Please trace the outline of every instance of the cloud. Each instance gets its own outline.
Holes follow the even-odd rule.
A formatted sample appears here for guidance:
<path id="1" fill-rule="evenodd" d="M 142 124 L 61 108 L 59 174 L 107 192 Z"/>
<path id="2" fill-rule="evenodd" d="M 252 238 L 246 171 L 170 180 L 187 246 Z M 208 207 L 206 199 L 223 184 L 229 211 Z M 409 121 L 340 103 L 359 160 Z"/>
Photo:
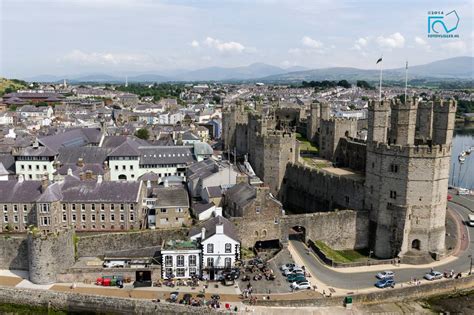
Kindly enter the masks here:
<path id="1" fill-rule="evenodd" d="M 454 41 L 441 45 L 443 48 L 453 53 L 457 53 L 461 54 L 466 52 L 467 50 L 467 46 L 465 42 L 460 40 L 456 41 Z"/>
<path id="2" fill-rule="evenodd" d="M 207 46 L 215 49 L 222 53 L 240 53 L 244 51 L 245 50 L 245 46 L 240 43 L 232 41 L 227 42 L 223 42 L 217 39 L 215 39 L 211 37 L 207 37 L 203 42 L 203 44 Z"/>
<path id="3" fill-rule="evenodd" d="M 304 46 L 313 49 L 320 49 L 324 46 L 322 42 L 318 41 L 313 39 L 308 36 L 304 36 L 301 41 L 303 45 Z"/>
<path id="4" fill-rule="evenodd" d="M 356 40 L 354 44 L 353 49 L 360 51 L 361 51 L 368 45 L 369 41 L 369 37 L 361 37 Z"/>
<path id="5" fill-rule="evenodd" d="M 404 39 L 403 35 L 398 32 L 393 34 L 386 37 L 382 36 L 377 37 L 376 41 L 378 45 L 382 48 L 392 49 L 395 48 L 400 48 L 404 47 L 405 41 L 405 37 Z"/>
<path id="6" fill-rule="evenodd" d="M 143 54 L 114 53 L 108 52 L 91 52 L 89 53 L 76 49 L 63 56 L 65 57 L 60 58 L 60 61 L 66 61 L 86 65 L 144 65 L 142 66 L 153 64 L 153 58 L 147 55 Z"/>
<path id="7" fill-rule="evenodd" d="M 431 47 L 428 43 L 427 41 L 420 37 L 416 36 L 414 39 L 416 44 L 421 47 L 425 49 L 427 51 L 431 51 Z"/>
<path id="8" fill-rule="evenodd" d="M 198 48 L 200 45 L 198 41 L 197 40 L 193 40 L 191 43 L 191 46 L 195 48 Z"/>

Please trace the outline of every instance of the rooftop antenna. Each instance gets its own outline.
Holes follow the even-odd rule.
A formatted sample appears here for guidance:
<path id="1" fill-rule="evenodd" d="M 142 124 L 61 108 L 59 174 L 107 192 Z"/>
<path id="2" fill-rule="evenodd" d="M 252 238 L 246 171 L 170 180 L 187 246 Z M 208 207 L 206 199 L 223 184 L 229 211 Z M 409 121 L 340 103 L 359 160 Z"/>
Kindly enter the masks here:
<path id="1" fill-rule="evenodd" d="M 379 90 L 379 100 L 381 103 L 382 97 L 382 77 L 383 61 L 383 55 L 377 60 L 376 64 L 380 63 L 380 73 Z"/>
<path id="2" fill-rule="evenodd" d="M 125 87 L 128 87 L 128 77 L 126 74 L 125 81 Z"/>

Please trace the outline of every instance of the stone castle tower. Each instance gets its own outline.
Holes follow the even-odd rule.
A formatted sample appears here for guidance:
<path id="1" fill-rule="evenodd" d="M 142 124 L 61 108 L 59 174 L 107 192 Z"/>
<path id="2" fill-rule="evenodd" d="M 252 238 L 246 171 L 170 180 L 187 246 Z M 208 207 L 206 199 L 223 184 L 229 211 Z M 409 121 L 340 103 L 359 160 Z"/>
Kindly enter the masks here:
<path id="1" fill-rule="evenodd" d="M 436 101 L 420 102 L 414 98 L 404 104 L 398 100 L 390 102 L 386 100 L 370 102 L 368 116 L 367 159 L 365 185 L 365 207 L 369 208 L 370 218 L 369 233 L 374 254 L 381 258 L 401 257 L 405 262 L 420 263 L 445 254 L 445 222 L 447 202 L 447 194 L 452 140 L 456 108 L 456 101 Z"/>
<path id="2" fill-rule="evenodd" d="M 313 143 L 317 141 L 317 133 L 319 129 L 320 125 L 320 111 L 321 111 L 319 102 L 313 102 L 310 106 L 310 115 L 307 120 L 307 129 L 306 131 L 308 140 Z"/>

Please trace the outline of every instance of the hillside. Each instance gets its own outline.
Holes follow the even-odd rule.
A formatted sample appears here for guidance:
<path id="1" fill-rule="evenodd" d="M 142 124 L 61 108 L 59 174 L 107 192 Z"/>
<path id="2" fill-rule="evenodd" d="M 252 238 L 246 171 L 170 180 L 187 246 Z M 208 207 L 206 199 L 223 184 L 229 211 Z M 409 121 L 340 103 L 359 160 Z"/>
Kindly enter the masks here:
<path id="1" fill-rule="evenodd" d="M 19 89 L 24 89 L 27 85 L 27 83 L 23 81 L 19 80 L 13 79 L 0 78 L 0 96 L 1 96 L 7 93 L 14 92 Z"/>

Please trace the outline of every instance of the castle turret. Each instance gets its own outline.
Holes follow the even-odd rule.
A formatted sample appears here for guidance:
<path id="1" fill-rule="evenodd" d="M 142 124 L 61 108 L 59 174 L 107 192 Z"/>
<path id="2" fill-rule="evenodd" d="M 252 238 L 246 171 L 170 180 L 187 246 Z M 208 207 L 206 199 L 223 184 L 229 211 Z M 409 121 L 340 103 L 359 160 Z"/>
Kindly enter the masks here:
<path id="1" fill-rule="evenodd" d="M 398 99 L 392 101 L 391 108 L 392 106 L 391 122 L 390 143 L 393 144 L 407 145 L 414 144 L 415 139 L 416 117 L 417 107 L 418 103 L 415 97 L 411 99 L 407 99 L 407 102 L 403 103 Z"/>
<path id="2" fill-rule="evenodd" d="M 320 117 L 321 111 L 319 102 L 313 102 L 310 106 L 310 114 L 308 118 L 307 119 L 307 139 L 312 142 L 316 141 L 315 140 L 316 135 L 320 126 Z"/>
<path id="3" fill-rule="evenodd" d="M 433 114 L 433 101 L 421 101 L 418 103 L 417 118 L 415 134 L 415 138 L 423 143 L 427 143 L 427 141 L 432 139 Z"/>
<path id="4" fill-rule="evenodd" d="M 390 102 L 386 100 L 378 101 L 373 101 L 369 102 L 368 115 L 368 127 L 367 142 L 373 142 L 371 141 L 382 142 L 387 142 L 388 125 L 388 121 L 390 110 Z"/>
<path id="5" fill-rule="evenodd" d="M 455 123 L 456 103 L 454 100 L 445 101 L 441 100 L 435 100 L 433 108 L 433 132 L 432 139 L 433 145 L 442 144 L 451 145 L 454 127 Z"/>
<path id="6" fill-rule="evenodd" d="M 320 119 L 323 120 L 329 120 L 331 112 L 331 107 L 329 103 L 325 101 L 321 103 L 320 108 Z"/>

